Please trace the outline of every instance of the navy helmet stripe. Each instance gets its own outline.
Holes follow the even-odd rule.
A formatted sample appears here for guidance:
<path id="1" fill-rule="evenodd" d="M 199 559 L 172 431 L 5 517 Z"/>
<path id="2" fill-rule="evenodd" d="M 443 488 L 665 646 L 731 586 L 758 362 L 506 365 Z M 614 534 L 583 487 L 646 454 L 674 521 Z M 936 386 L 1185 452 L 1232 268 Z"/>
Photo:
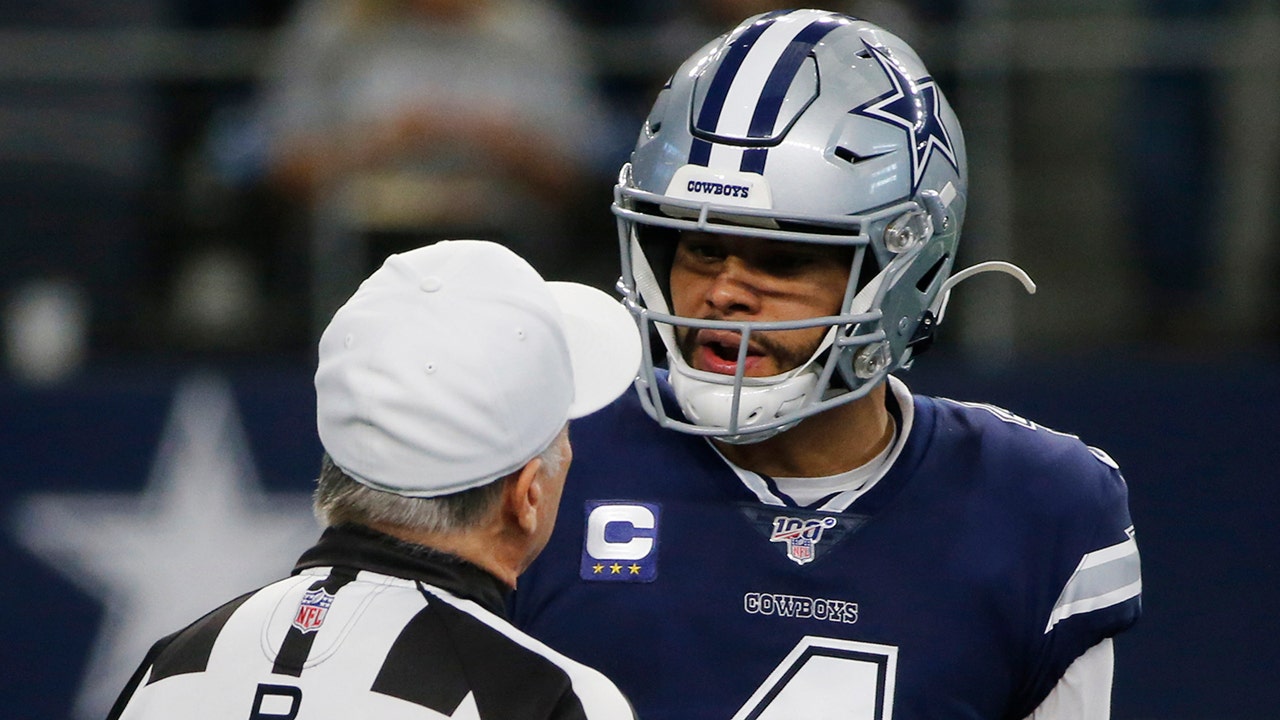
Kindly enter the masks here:
<path id="1" fill-rule="evenodd" d="M 718 124 L 730 88 L 748 53 L 765 30 L 774 23 L 777 16 L 784 14 L 789 11 L 774 11 L 755 23 L 733 42 L 711 82 L 694 128 L 714 133 Z M 689 164 L 705 167 L 709 165 L 712 148 L 712 143 L 695 135 L 690 149 Z"/>
<path id="2" fill-rule="evenodd" d="M 740 165 L 740 171 L 759 174 L 763 174 L 768 154 L 767 148 L 748 148 L 743 151 L 742 159 Z"/>
<path id="3" fill-rule="evenodd" d="M 689 160 L 689 164 L 705 167 L 709 165 L 712 146 L 710 142 L 702 138 L 694 137 L 691 146 Z"/>
<path id="4" fill-rule="evenodd" d="M 748 131 L 748 138 L 768 138 L 773 134 L 775 125 L 788 91 L 803 63 L 817 43 L 839 24 L 827 17 L 815 21 L 797 34 L 783 51 L 767 79 L 753 114 Z M 740 171 L 763 174 L 768 156 L 768 148 L 755 148 L 744 151 L 740 166 Z"/>
<path id="5" fill-rule="evenodd" d="M 749 126 L 748 138 L 766 138 L 771 136 L 786 95 L 804 61 L 817 43 L 839 24 L 828 17 L 815 21 L 798 33 L 783 51 L 766 81 Z"/>
<path id="6" fill-rule="evenodd" d="M 747 55 L 758 39 L 776 20 L 777 16 L 791 12 L 786 10 L 771 12 L 753 24 L 731 44 L 725 57 L 713 77 L 695 124 L 695 129 L 715 133 L 726 98 L 736 76 Z"/>

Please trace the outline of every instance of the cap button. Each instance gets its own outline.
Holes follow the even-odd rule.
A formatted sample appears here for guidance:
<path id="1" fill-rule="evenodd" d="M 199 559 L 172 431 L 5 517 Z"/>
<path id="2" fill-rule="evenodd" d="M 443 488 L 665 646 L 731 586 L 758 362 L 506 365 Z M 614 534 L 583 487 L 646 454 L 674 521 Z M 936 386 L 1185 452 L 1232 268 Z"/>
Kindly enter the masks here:
<path id="1" fill-rule="evenodd" d="M 420 284 L 420 290 L 427 293 L 439 291 L 443 286 L 442 280 L 436 276 L 430 276 L 423 278 Z"/>

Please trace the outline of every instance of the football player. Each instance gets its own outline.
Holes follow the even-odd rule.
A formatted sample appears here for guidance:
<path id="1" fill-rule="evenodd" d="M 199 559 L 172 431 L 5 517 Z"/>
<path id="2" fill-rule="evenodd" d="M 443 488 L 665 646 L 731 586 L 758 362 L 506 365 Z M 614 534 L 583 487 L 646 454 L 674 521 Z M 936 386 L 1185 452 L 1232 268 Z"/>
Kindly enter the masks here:
<path id="1" fill-rule="evenodd" d="M 966 154 L 959 121 L 917 54 L 903 40 L 870 23 L 815 9 L 752 16 L 687 59 L 660 92 L 615 190 L 626 305 L 649 333 L 637 391 L 572 426 L 577 458 L 549 548 L 521 580 L 514 617 L 529 632 L 613 677 L 647 720 L 675 718 L 1108 718 L 1115 637 L 1140 614 L 1140 566 L 1121 472 L 1105 453 L 997 407 L 914 395 L 893 372 L 906 369 L 931 341 L 955 284 L 977 272 L 1000 270 L 1035 288 L 1022 270 L 998 261 L 952 272 L 967 201 Z"/>

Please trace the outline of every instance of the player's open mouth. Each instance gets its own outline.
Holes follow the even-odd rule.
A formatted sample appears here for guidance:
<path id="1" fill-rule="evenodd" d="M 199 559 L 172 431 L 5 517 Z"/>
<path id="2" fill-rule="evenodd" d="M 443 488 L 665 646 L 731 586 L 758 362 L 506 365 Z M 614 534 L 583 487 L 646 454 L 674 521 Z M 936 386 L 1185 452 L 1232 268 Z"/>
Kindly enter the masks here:
<path id="1" fill-rule="evenodd" d="M 741 335 L 737 332 L 714 330 L 703 330 L 698 333 L 691 363 L 697 369 L 722 374 L 734 374 L 737 370 L 737 363 L 741 345 Z M 744 362 L 744 374 L 752 375 L 752 369 L 761 363 L 765 356 L 765 351 L 754 343 L 749 343 L 747 350 L 747 355 Z"/>

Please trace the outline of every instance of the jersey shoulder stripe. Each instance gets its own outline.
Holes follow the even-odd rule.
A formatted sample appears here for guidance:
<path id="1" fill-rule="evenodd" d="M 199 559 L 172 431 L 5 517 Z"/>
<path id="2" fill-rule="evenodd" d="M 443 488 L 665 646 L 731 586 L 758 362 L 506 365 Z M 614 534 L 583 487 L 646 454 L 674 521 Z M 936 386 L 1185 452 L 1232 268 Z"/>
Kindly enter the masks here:
<path id="1" fill-rule="evenodd" d="M 177 675 L 205 671 L 215 641 L 229 618 L 254 593 L 247 593 L 218 608 L 186 628 L 156 643 L 157 660 L 146 683 L 150 684 Z"/>
<path id="2" fill-rule="evenodd" d="M 1053 609 L 1045 631 L 1049 632 L 1061 621 L 1078 614 L 1099 610 L 1119 604 L 1140 596 L 1142 587 L 1139 551 L 1130 526 L 1128 539 L 1109 547 L 1085 554 L 1064 588 Z"/>
<path id="3" fill-rule="evenodd" d="M 570 659 L 517 628 L 506 620 L 488 611 L 472 601 L 460 598 L 440 588 L 424 585 L 425 591 L 447 605 L 479 622 L 502 637 L 504 641 L 512 643 L 541 658 L 565 677 L 571 690 L 560 701 L 580 705 L 581 711 L 570 712 L 569 716 L 583 715 L 588 718 L 634 718 L 634 712 L 629 702 L 611 681 L 597 670 Z M 576 696 L 576 702 L 571 700 L 570 696 Z M 502 677 L 505 683 L 509 678 Z"/>
<path id="4" fill-rule="evenodd" d="M 460 706 L 470 691 L 470 685 L 465 671 L 455 654 L 443 652 L 424 653 L 423 648 L 450 648 L 457 640 L 446 626 L 441 615 L 428 606 L 414 616 L 403 628 L 389 650 L 370 689 L 375 692 L 416 704 L 447 716 Z"/>

